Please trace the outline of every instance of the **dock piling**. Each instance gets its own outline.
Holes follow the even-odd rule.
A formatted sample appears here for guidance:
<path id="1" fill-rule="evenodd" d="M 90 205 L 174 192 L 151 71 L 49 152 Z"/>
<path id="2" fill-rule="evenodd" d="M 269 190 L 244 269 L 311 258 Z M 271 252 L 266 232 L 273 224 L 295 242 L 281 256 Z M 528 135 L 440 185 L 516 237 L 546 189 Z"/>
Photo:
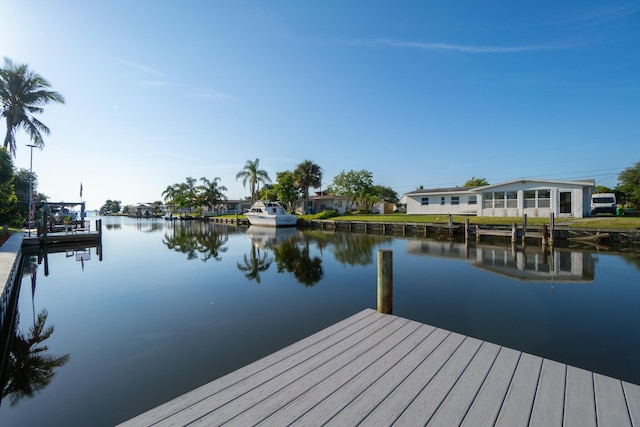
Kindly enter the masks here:
<path id="1" fill-rule="evenodd" d="M 384 249 L 379 249 L 378 253 L 377 276 L 378 280 L 377 287 L 377 311 L 384 314 L 392 314 L 393 274 L 392 250 Z"/>

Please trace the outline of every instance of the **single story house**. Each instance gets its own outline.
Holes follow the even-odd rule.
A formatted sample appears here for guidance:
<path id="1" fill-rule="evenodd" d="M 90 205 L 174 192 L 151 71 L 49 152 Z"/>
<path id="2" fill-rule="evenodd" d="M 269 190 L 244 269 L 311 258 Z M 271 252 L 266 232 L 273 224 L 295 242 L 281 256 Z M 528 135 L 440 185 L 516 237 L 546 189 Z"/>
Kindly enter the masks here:
<path id="1" fill-rule="evenodd" d="M 508 217 L 519 217 L 525 214 L 531 217 L 547 217 L 553 212 L 556 217 L 568 217 L 581 218 L 589 215 L 592 192 L 595 186 L 595 180 L 570 181 L 535 179 L 524 178 L 485 186 L 430 189 L 420 189 L 404 194 L 408 214 L 447 214 Z"/>
<path id="2" fill-rule="evenodd" d="M 308 204 L 306 211 L 308 213 L 318 213 L 327 210 L 336 210 L 340 215 L 346 212 L 348 198 L 345 196 L 327 194 L 323 192 L 316 192 L 316 195 L 309 195 Z M 304 204 L 304 201 L 300 202 Z"/>

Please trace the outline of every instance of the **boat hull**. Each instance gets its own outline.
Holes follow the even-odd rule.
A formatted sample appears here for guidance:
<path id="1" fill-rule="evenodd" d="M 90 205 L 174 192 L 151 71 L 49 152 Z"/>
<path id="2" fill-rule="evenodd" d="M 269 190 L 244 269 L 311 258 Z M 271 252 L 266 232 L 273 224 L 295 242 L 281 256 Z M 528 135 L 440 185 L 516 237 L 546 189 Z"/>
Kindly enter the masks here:
<path id="1" fill-rule="evenodd" d="M 246 217 L 248 221 L 251 225 L 255 225 L 275 227 L 291 227 L 297 225 L 297 216 L 289 214 L 283 215 L 273 215 L 261 214 L 245 213 Z"/>

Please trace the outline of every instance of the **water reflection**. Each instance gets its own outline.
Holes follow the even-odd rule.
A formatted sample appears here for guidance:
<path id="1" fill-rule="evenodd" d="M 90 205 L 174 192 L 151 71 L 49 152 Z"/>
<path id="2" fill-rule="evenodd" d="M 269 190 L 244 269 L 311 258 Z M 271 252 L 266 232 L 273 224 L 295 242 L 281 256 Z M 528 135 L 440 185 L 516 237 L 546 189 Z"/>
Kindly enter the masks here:
<path id="1" fill-rule="evenodd" d="M 474 247 L 456 241 L 408 240 L 407 245 L 407 253 L 468 260 L 474 267 L 514 279 L 526 281 L 565 283 L 593 282 L 595 273 L 595 266 L 597 259 L 589 252 L 584 252 L 573 249 L 526 246 L 522 247 L 511 246 L 481 245 Z"/>
<path id="2" fill-rule="evenodd" d="M 38 267 L 35 256 L 25 257 L 22 268 L 24 276 L 31 275 L 31 296 L 33 315 L 33 321 L 27 334 L 20 332 L 20 314 L 16 305 L 9 308 L 8 313 L 15 310 L 14 315 L 7 321 L 3 322 L 7 329 L 2 332 L 3 346 L 0 380 L 2 391 L 0 402 L 9 397 L 10 406 L 14 406 L 24 398 L 32 398 L 50 384 L 55 374 L 55 369 L 66 364 L 70 358 L 69 354 L 58 356 L 47 354 L 49 348 L 42 343 L 50 338 L 54 331 L 54 326 L 46 326 L 48 313 L 45 308 L 36 315 L 34 302 L 36 289 Z M 12 304 L 18 304 L 16 299 Z"/>
<path id="3" fill-rule="evenodd" d="M 220 254 L 225 252 L 229 249 L 226 245 L 229 239 L 229 228 L 222 227 L 197 221 L 174 221 L 168 227 L 162 242 L 170 249 L 187 255 L 187 260 L 200 259 L 204 262 L 213 259 L 217 261 L 221 260 Z"/>
<path id="4" fill-rule="evenodd" d="M 58 356 L 47 354 L 49 348 L 42 343 L 50 338 L 54 331 L 54 326 L 45 326 L 48 314 L 45 308 L 38 315 L 33 325 L 27 334 L 21 333 L 18 328 L 19 314 L 16 315 L 15 326 L 10 339 L 11 343 L 9 348 L 6 378 L 3 382 L 2 399 L 9 397 L 10 406 L 15 406 L 21 399 L 33 397 L 50 384 L 55 374 L 55 369 L 64 365 L 71 359 L 69 354 Z"/>

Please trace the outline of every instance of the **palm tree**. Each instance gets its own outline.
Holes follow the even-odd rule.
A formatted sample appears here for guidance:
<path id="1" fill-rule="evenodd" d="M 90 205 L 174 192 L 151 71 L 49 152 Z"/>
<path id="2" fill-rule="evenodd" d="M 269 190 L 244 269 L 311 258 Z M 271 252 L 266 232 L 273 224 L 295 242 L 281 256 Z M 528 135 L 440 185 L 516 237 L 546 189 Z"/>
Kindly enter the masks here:
<path id="1" fill-rule="evenodd" d="M 50 86 L 49 82 L 38 74 L 28 69 L 27 64 L 15 64 L 11 59 L 4 57 L 4 65 L 0 70 L 0 99 L 2 103 L 2 115 L 5 119 L 7 128 L 3 146 L 14 158 L 16 154 L 16 148 L 15 131 L 22 127 L 36 146 L 40 148 L 44 147 L 43 133 L 48 135 L 50 131 L 48 127 L 34 117 L 33 114 L 38 114 L 44 111 L 42 107 L 50 102 L 64 103 L 64 97 L 58 92 L 47 90 Z"/>
<path id="2" fill-rule="evenodd" d="M 242 177 L 242 183 L 245 188 L 248 180 L 251 194 L 251 203 L 255 203 L 255 196 L 258 191 L 259 193 L 259 183 L 270 183 L 271 181 L 266 170 L 259 170 L 259 159 L 257 159 L 253 162 L 248 160 L 246 164 L 241 171 L 237 173 L 236 180 Z"/>
<path id="3" fill-rule="evenodd" d="M 219 186 L 220 179 L 218 176 L 211 181 L 204 177 L 200 178 L 201 183 L 203 184 L 197 187 L 200 192 L 200 198 L 202 202 L 210 207 L 215 209 L 215 206 L 222 200 L 226 200 L 227 198 L 222 192 L 227 190 L 226 186 Z"/>
<path id="4" fill-rule="evenodd" d="M 303 215 L 308 207 L 309 187 L 317 188 L 321 186 L 322 176 L 322 172 L 320 166 L 309 160 L 305 160 L 299 164 L 293 172 L 295 186 L 303 192 L 304 196 L 304 200 Z"/>

